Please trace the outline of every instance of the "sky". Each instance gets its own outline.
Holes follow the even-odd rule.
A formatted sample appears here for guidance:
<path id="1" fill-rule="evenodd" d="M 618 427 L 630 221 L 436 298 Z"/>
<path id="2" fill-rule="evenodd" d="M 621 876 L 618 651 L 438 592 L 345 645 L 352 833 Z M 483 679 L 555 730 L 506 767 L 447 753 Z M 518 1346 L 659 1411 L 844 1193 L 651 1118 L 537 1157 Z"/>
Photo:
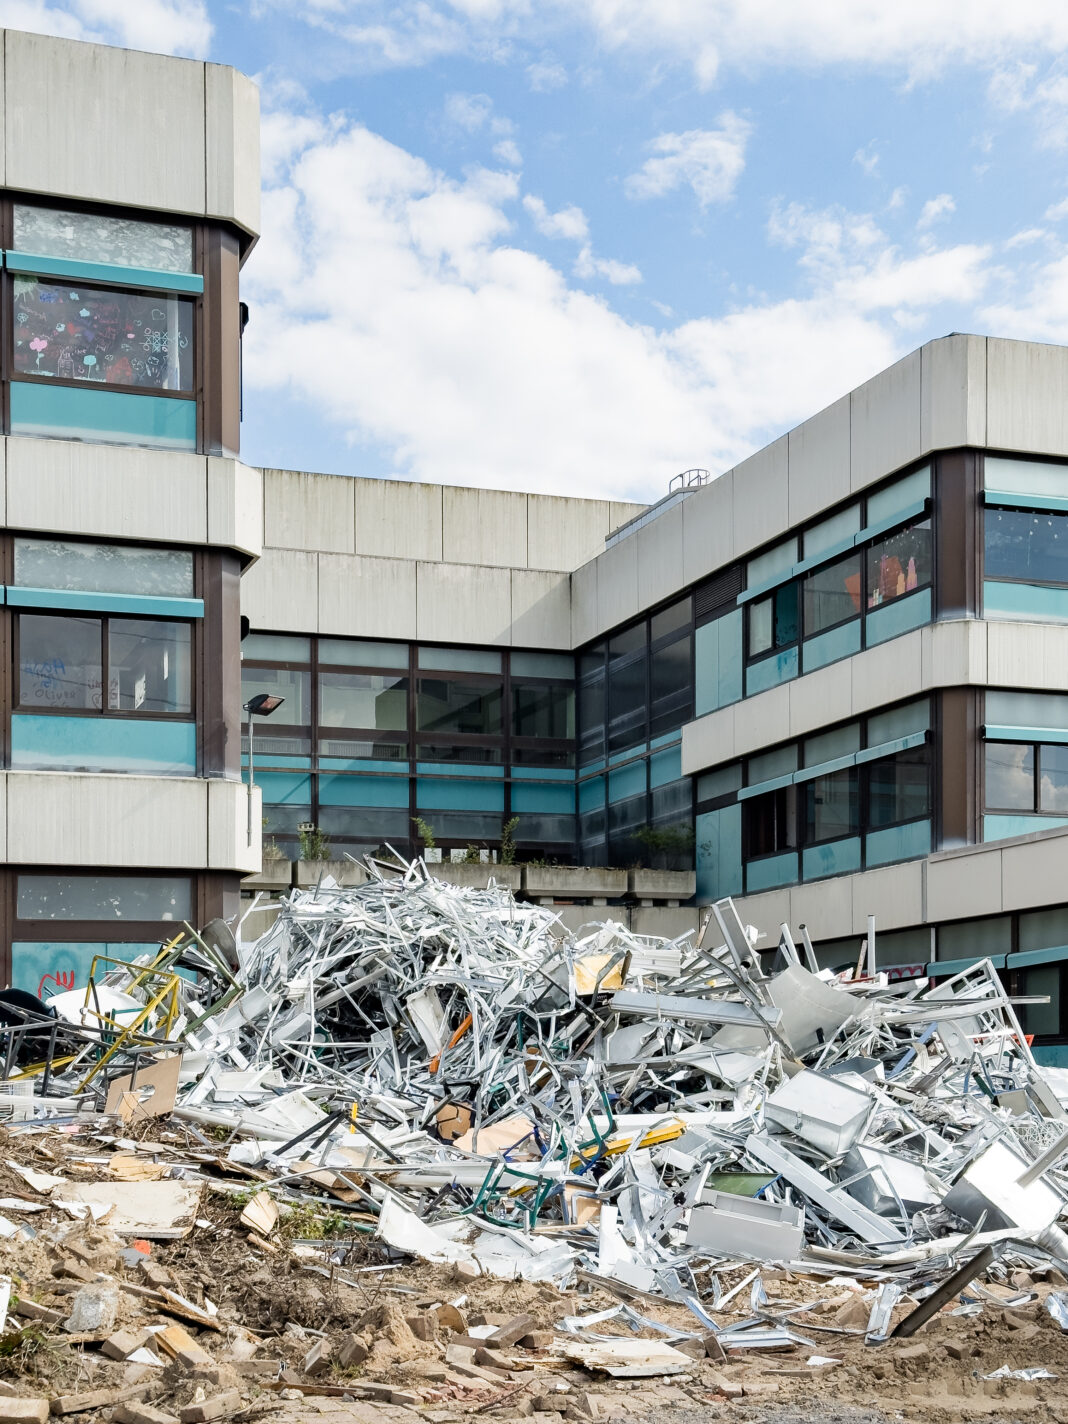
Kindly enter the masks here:
<path id="1" fill-rule="evenodd" d="M 263 235 L 244 267 L 242 294 L 252 313 L 246 336 L 243 456 L 252 464 L 651 502 L 678 471 L 698 466 L 718 474 L 925 341 L 955 330 L 1068 342 L 1068 4 L 1060 0 L 514 0 L 0 0 L 0 24 L 234 64 L 262 86 Z"/>

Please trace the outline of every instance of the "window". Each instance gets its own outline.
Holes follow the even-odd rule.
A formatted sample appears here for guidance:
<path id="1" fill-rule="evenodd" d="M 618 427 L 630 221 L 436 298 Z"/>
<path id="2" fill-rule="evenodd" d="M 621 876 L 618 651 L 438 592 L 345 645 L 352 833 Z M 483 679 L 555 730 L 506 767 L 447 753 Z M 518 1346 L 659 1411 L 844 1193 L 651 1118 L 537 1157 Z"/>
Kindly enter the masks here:
<path id="1" fill-rule="evenodd" d="M 879 541 L 867 551 L 867 609 L 873 609 L 910 593 L 929 584 L 931 580 L 931 520 L 926 519 Z"/>
<path id="2" fill-rule="evenodd" d="M 417 727 L 420 732 L 449 733 L 464 735 L 499 736 L 502 732 L 502 686 L 500 681 L 476 677 L 461 679 L 435 679 L 420 677 L 417 682 Z"/>
<path id="3" fill-rule="evenodd" d="M 17 883 L 17 919 L 25 921 L 41 920 L 84 921 L 183 921 L 193 919 L 192 884 L 189 876 L 69 875 L 18 874 Z"/>
<path id="4" fill-rule="evenodd" d="M 1068 746 L 1061 744 L 1040 744 L 988 741 L 985 745 L 985 805 L 988 810 L 1058 815 L 1068 815 Z"/>
<path id="5" fill-rule="evenodd" d="M 193 302 L 179 297 L 61 284 L 18 275 L 14 279 L 14 372 L 21 376 L 106 384 L 113 387 L 188 392 L 193 390 Z"/>
<path id="6" fill-rule="evenodd" d="M 311 722 L 310 701 L 310 671 L 292 668 L 270 668 L 242 663 L 241 696 L 243 705 L 261 693 L 280 695 L 286 700 L 272 715 L 269 722 L 262 718 L 257 724 L 257 735 L 277 736 L 280 728 L 309 727 Z"/>
<path id="7" fill-rule="evenodd" d="M 570 739 L 574 734 L 574 688 L 563 684 L 525 682 L 517 680 L 513 674 L 511 685 L 512 697 L 512 734 L 521 738 Z"/>
<path id="8" fill-rule="evenodd" d="M 862 604 L 861 577 L 861 556 L 856 554 L 807 576 L 803 583 L 804 629 L 806 637 L 811 637 L 846 620 L 859 616 Z"/>
<path id="9" fill-rule="evenodd" d="M 179 273 L 191 273 L 193 269 L 192 230 L 186 225 L 149 221 L 125 216 L 107 215 L 16 202 L 14 206 L 14 248 L 21 253 Z"/>
<path id="10" fill-rule="evenodd" d="M 18 617 L 19 707 L 24 710 L 62 712 L 99 712 L 103 710 L 102 686 L 107 682 L 107 712 L 146 715 L 189 715 L 191 711 L 191 625 L 186 622 L 148 619 L 103 618 L 27 613 Z"/>
<path id="11" fill-rule="evenodd" d="M 19 587 L 187 598 L 194 593 L 192 554 L 188 551 L 69 541 L 16 538 L 14 542 L 14 582 Z"/>
<path id="12" fill-rule="evenodd" d="M 930 811 L 928 750 L 925 746 L 908 750 L 891 757 L 870 763 L 867 768 L 869 804 L 868 824 L 871 829 L 893 826 L 928 816 Z"/>
<path id="13" fill-rule="evenodd" d="M 578 706 L 579 728 L 579 764 L 603 757 L 605 752 L 606 714 L 606 645 L 602 644 L 581 655 L 579 662 Z"/>
<path id="14" fill-rule="evenodd" d="M 1068 514 L 988 508 L 985 512 L 985 576 L 990 579 L 1015 580 L 1036 583 L 1068 584 Z"/>
<path id="15" fill-rule="evenodd" d="M 647 733 L 647 627 L 644 621 L 612 636 L 608 644 L 608 752 L 626 750 L 645 740 Z"/>
<path id="16" fill-rule="evenodd" d="M 766 598 L 754 601 L 749 607 L 749 659 L 787 647 L 796 642 L 799 636 L 798 605 L 798 587 L 796 581 L 784 585 Z"/>
<path id="17" fill-rule="evenodd" d="M 827 775 L 815 777 L 801 786 L 804 799 L 804 835 L 806 844 L 814 844 L 858 834 L 859 829 L 859 801 L 857 772 L 855 768 L 847 768 Z"/>
<path id="18" fill-rule="evenodd" d="M 745 803 L 745 859 L 751 859 L 797 849 L 797 787 L 791 786 L 783 787 L 753 798 Z"/>
<path id="19" fill-rule="evenodd" d="M 327 728 L 347 728 L 386 731 L 402 731 L 407 729 L 407 708 L 408 678 L 388 674 L 379 675 L 356 673 L 321 672 L 319 678 L 319 724 Z"/>

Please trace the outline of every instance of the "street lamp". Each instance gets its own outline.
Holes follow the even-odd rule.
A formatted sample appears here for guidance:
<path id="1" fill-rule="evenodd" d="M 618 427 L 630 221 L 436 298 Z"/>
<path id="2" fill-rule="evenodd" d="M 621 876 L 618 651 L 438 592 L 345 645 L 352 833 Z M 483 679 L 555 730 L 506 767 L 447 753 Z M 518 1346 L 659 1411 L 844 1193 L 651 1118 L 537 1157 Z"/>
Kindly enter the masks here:
<path id="1" fill-rule="evenodd" d="M 284 702 L 284 697 L 275 694 L 261 693 L 253 697 L 243 705 L 243 710 L 248 714 L 249 766 L 247 813 L 247 844 L 252 846 L 252 813 L 254 778 L 253 729 L 254 715 L 268 716 L 274 713 Z"/>

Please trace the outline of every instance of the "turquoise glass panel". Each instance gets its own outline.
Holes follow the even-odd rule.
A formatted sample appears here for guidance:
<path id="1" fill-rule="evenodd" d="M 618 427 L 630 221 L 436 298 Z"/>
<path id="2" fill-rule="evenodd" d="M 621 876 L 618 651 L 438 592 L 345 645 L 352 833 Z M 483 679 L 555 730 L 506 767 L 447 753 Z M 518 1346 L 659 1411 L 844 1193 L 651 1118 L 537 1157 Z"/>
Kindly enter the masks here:
<path id="1" fill-rule="evenodd" d="M 650 787 L 657 787 L 680 779 L 682 775 L 681 760 L 681 745 L 652 754 L 649 759 Z"/>
<path id="2" fill-rule="evenodd" d="M 885 604 L 867 612 L 865 635 L 867 646 L 873 646 L 929 623 L 931 619 L 931 590 L 927 589 Z"/>
<path id="3" fill-rule="evenodd" d="M 319 757 L 319 771 L 330 772 L 370 772 L 395 774 L 400 770 L 407 771 L 407 756 L 402 761 L 349 758 Z M 257 749 L 257 766 L 261 764 L 261 757 Z M 294 764 L 301 759 L 292 758 Z M 306 759 L 309 766 L 311 759 Z M 264 765 L 269 764 L 263 760 Z"/>
<path id="4" fill-rule="evenodd" d="M 802 874 L 805 881 L 815 880 L 829 876 L 852 873 L 860 870 L 861 856 L 861 837 L 851 837 L 837 841 L 805 848 L 802 855 Z"/>
<path id="5" fill-rule="evenodd" d="M 746 696 L 750 696 L 797 677 L 799 660 L 798 649 L 796 646 L 752 664 L 746 669 Z"/>
<path id="6" fill-rule="evenodd" d="M 470 764 L 443 762 L 418 762 L 417 772 L 424 775 L 439 776 L 452 776 L 468 778 L 503 779 L 504 771 L 502 765 Z"/>
<path id="7" fill-rule="evenodd" d="M 803 645 L 802 660 L 804 672 L 809 673 L 828 664 L 859 652 L 861 624 L 859 618 L 805 641 Z"/>
<path id="8" fill-rule="evenodd" d="M 995 619 L 1034 621 L 1068 622 L 1068 588 L 1043 585 L 985 580 L 984 585 L 984 617 Z"/>
<path id="9" fill-rule="evenodd" d="M 983 841 L 987 842 L 1027 835 L 1068 825 L 1068 818 L 1034 815 L 985 815 L 983 819 Z"/>
<path id="10" fill-rule="evenodd" d="M 695 634 L 695 715 L 699 716 L 740 700 L 743 694 L 742 609 L 738 609 L 698 628 Z"/>
<path id="11" fill-rule="evenodd" d="M 198 274 L 173 272 L 155 269 L 127 267 L 111 264 L 8 251 L 6 255 L 6 265 L 10 271 L 110 283 L 122 287 L 146 287 L 200 295 L 204 289 L 204 278 Z"/>
<path id="12" fill-rule="evenodd" d="M 504 783 L 469 781 L 449 778 L 438 781 L 419 777 L 416 790 L 417 804 L 420 809 L 504 811 Z"/>
<path id="13" fill-rule="evenodd" d="M 409 783 L 407 777 L 364 776 L 356 775 L 347 776 L 327 774 L 319 777 L 319 800 L 321 805 L 383 807 L 407 807 L 409 803 Z"/>
<path id="14" fill-rule="evenodd" d="M 311 776 L 296 773 L 268 772 L 262 774 L 256 771 L 256 784 L 261 790 L 263 804 L 278 805 L 290 804 L 299 805 L 307 805 L 311 800 Z"/>
<path id="15" fill-rule="evenodd" d="M 535 767 L 523 765 L 512 765 L 510 774 L 515 778 L 527 780 L 542 780 L 574 783 L 576 777 L 573 769 L 552 767 Z"/>
<path id="16" fill-rule="evenodd" d="M 869 868 L 929 854 L 931 847 L 931 822 L 924 820 L 868 833 L 866 840 L 866 863 Z"/>
<path id="17" fill-rule="evenodd" d="M 680 731 L 676 730 L 664 734 L 650 740 L 649 745 L 650 750 L 656 750 L 662 747 L 678 743 L 681 747 L 681 736 Z"/>
<path id="18" fill-rule="evenodd" d="M 584 813 L 602 808 L 605 803 L 605 779 L 602 775 L 578 783 L 578 807 L 580 812 Z"/>
<path id="19" fill-rule="evenodd" d="M 648 744 L 643 741 L 616 753 L 608 760 L 608 767 L 618 766 L 626 762 L 630 762 L 633 758 L 644 755 L 648 748 Z"/>
<path id="20" fill-rule="evenodd" d="M 985 501 L 989 503 L 997 502 L 995 496 L 998 491 L 1014 496 L 1007 503 L 1019 503 L 1014 497 L 1021 494 L 1036 496 L 1049 495 L 1059 500 L 1068 494 L 1068 465 L 998 457 L 987 454 L 984 458 Z"/>
<path id="21" fill-rule="evenodd" d="M 746 892 L 751 894 L 783 885 L 792 884 L 798 882 L 798 856 L 796 852 L 789 852 L 748 863 L 746 867 Z"/>
<path id="22" fill-rule="evenodd" d="M 74 989 L 84 989 L 88 982 L 93 958 L 98 955 L 105 955 L 129 961 L 147 952 L 155 952 L 160 943 L 48 942 L 12 942 L 12 987 L 19 988 L 46 1000 L 55 994 Z"/>
<path id="23" fill-rule="evenodd" d="M 743 889 L 743 875 L 741 857 L 741 806 L 731 805 L 696 816 L 695 828 L 697 895 L 699 903 L 706 904 L 729 895 L 740 895 Z"/>
<path id="24" fill-rule="evenodd" d="M 1032 1051 L 1036 1062 L 1041 1066 L 1068 1068 L 1068 1044 L 1060 1044 L 1058 1045 L 1036 1046 Z"/>
<path id="25" fill-rule="evenodd" d="M 575 791 L 574 786 L 546 784 L 527 784 L 515 782 L 512 787 L 511 796 L 511 808 L 513 813 L 535 813 L 573 815 L 575 811 Z"/>
<path id="26" fill-rule="evenodd" d="M 11 586 L 6 589 L 8 605 L 29 608 L 128 613 L 139 617 L 204 618 L 204 600 L 86 591 L 43 589 Z"/>
<path id="27" fill-rule="evenodd" d="M 644 759 L 610 772 L 608 778 L 608 799 L 610 803 L 615 803 L 646 792 L 646 763 Z"/>
<path id="28" fill-rule="evenodd" d="M 196 774 L 196 732 L 195 723 L 99 717 L 13 715 L 11 719 L 12 767 L 18 769 L 81 771 L 190 776 Z"/>
<path id="29" fill-rule="evenodd" d="M 872 526 L 891 518 L 903 516 L 915 505 L 931 495 L 931 477 L 930 466 L 925 466 L 894 482 L 878 492 L 867 496 L 867 524 Z"/>
<path id="30" fill-rule="evenodd" d="M 1014 953 L 1007 956 L 1007 968 L 1020 968 L 1052 963 L 1060 963 L 1068 960 L 1068 946 L 1058 946 Z"/>
<path id="31" fill-rule="evenodd" d="M 11 433 L 17 435 L 50 436 L 188 450 L 196 448 L 196 402 L 150 395 L 133 394 L 86 387 L 66 387 L 14 381 L 10 386 Z"/>
<path id="32" fill-rule="evenodd" d="M 926 973 L 932 977 L 949 978 L 972 967 L 983 958 L 989 957 L 994 969 L 1004 969 L 1006 965 L 1006 954 L 985 956 L 979 955 L 951 960 L 941 960 L 928 963 L 926 967 Z"/>
<path id="33" fill-rule="evenodd" d="M 257 776 L 261 770 L 269 768 L 282 769 L 310 770 L 312 764 L 310 756 L 298 756 L 262 753 L 257 745 L 255 751 L 255 769 Z M 243 754 L 241 760 L 242 768 L 248 768 L 248 754 Z"/>

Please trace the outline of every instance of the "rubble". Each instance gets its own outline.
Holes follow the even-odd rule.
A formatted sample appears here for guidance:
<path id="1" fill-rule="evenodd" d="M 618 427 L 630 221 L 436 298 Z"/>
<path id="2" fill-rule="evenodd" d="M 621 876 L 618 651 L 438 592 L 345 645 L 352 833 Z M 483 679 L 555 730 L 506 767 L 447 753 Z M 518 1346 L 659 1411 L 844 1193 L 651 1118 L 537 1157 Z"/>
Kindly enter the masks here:
<path id="1" fill-rule="evenodd" d="M 0 1269 L 13 1280 L 8 1323 L 0 1337 L 0 1377 L 33 1331 L 60 1358 L 96 1362 L 49 1391 L 54 1414 L 101 1390 L 126 1418 L 224 1419 L 258 1396 L 383 1399 L 399 1409 L 457 1400 L 469 1408 L 572 1408 L 546 1393 L 546 1372 L 592 1381 L 670 1379 L 714 1397 L 741 1391 L 722 1371 L 795 1353 L 798 1373 L 850 1381 L 852 1350 L 881 1346 L 895 1369 L 952 1368 L 989 1388 L 1034 1387 L 1068 1368 L 1067 1117 L 1056 1078 L 1036 1065 L 1010 999 L 987 960 L 933 988 L 926 980 L 821 971 L 785 928 L 763 954 L 728 900 L 714 906 L 697 940 L 641 937 L 610 921 L 572 936 L 547 908 L 433 880 L 421 862 L 397 869 L 371 860 L 368 884 L 294 891 L 265 935 L 243 943 L 219 925 L 178 935 L 153 961 L 109 965 L 88 991 L 67 991 L 0 1033 L 8 1080 L 0 1086 L 0 1194 L 10 1229 L 0 1233 Z M 182 1263 L 224 1248 L 233 1254 L 197 1282 Z M 472 1293 L 509 1292 L 512 1310 L 469 1310 Z M 999 1332 L 988 1362 L 972 1338 L 994 1322 Z M 42 1395 L 32 1368 L 18 1398 Z M 932 1332 L 947 1333 L 948 1348 L 931 1357 Z"/>

